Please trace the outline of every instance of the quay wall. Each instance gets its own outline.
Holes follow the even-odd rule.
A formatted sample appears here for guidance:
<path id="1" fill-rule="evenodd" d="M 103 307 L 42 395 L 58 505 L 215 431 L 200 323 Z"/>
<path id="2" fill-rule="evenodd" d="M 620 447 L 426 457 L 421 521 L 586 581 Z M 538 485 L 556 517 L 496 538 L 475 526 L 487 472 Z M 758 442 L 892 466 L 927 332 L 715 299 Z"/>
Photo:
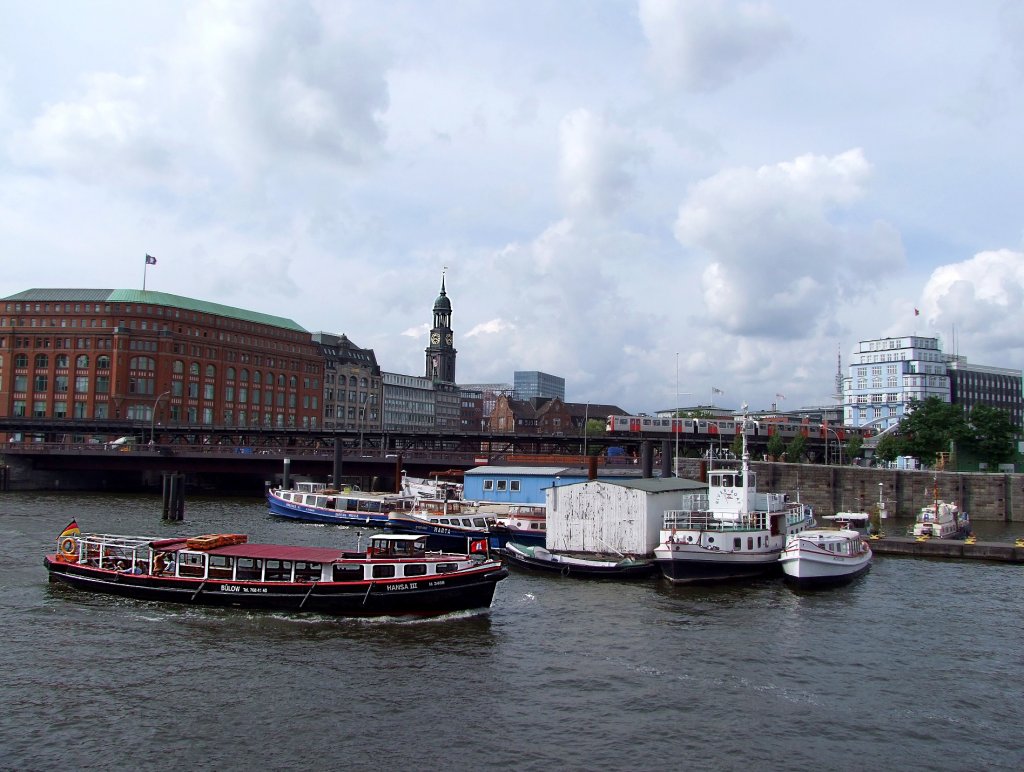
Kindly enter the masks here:
<path id="1" fill-rule="evenodd" d="M 813 506 L 817 515 L 833 514 L 839 511 L 875 511 L 880 495 L 890 516 L 913 518 L 922 507 L 932 502 L 936 486 L 939 499 L 956 503 L 975 521 L 1024 522 L 1024 474 L 998 474 L 955 472 L 933 472 L 929 470 L 893 470 L 852 466 L 829 466 L 772 462 L 751 462 L 757 481 L 758 490 L 785 492 Z M 692 479 L 705 479 L 706 462 L 700 459 L 680 459 L 679 475 Z"/>

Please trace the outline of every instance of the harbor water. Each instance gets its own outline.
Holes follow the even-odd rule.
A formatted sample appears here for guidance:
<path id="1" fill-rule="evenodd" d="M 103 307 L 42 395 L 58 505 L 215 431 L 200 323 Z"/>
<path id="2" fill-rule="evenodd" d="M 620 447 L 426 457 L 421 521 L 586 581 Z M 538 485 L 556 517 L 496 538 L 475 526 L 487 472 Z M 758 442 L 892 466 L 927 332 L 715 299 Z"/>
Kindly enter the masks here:
<path id="1" fill-rule="evenodd" d="M 355 529 L 295 523 L 271 518 L 261 498 L 188 498 L 184 523 L 163 523 L 158 497 L 96 494 L 0 493 L 0 705 L 0 769 L 437 769 L 594 770 L 598 769 L 1015 770 L 1024 768 L 1024 566 L 876 556 L 871 572 L 848 587 L 796 593 L 778 579 L 711 587 L 673 587 L 658 578 L 640 582 L 586 581 L 516 571 L 498 586 L 490 612 L 425 620 L 362 620 L 165 605 L 92 595 L 49 583 L 41 560 L 73 517 L 84 531 L 164 536 L 218 532 L 247 532 L 254 541 L 354 547 L 368 535 Z M 1013 540 L 1024 528 L 976 523 L 980 537 Z"/>

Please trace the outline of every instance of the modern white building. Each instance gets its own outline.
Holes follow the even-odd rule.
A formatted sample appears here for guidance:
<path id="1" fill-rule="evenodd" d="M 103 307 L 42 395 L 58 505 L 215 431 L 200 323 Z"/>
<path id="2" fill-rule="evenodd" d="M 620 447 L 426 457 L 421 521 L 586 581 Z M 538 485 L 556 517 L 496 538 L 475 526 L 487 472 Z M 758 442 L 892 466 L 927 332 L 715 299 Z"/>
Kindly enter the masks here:
<path id="1" fill-rule="evenodd" d="M 881 431 L 899 422 L 911 401 L 937 397 L 946 402 L 951 402 L 950 379 L 946 368 L 950 357 L 942 352 L 938 338 L 915 336 L 887 338 L 860 341 L 851 357 L 847 375 L 843 380 L 844 423 L 850 426 L 872 425 Z"/>
<path id="2" fill-rule="evenodd" d="M 853 426 L 871 425 L 882 431 L 898 423 L 912 400 L 924 401 L 932 396 L 962 406 L 966 414 L 979 403 L 1005 410 L 1018 427 L 1024 419 L 1024 394 L 1022 390 L 1022 372 L 1018 370 L 969 364 L 966 357 L 943 353 L 938 337 L 908 336 L 860 341 L 852 356 L 843 385 L 844 423 Z"/>

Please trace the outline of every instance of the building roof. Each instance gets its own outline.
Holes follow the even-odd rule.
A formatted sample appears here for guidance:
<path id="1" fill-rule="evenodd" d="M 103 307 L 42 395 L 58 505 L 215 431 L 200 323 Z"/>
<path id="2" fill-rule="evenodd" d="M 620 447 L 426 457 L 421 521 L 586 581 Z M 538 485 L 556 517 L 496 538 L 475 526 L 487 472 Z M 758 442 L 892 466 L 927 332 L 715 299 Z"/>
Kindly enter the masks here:
<path id="1" fill-rule="evenodd" d="M 571 472 L 581 471 L 585 475 L 587 470 L 574 470 L 563 467 L 549 466 L 505 466 L 492 465 L 475 467 L 464 472 L 464 476 L 492 474 L 529 476 L 550 477 Z"/>
<path id="2" fill-rule="evenodd" d="M 639 490 L 649 493 L 663 493 L 667 492 L 701 490 L 708 487 L 707 483 L 684 478 L 668 477 L 664 478 L 654 477 L 650 478 L 612 479 L 599 478 L 596 482 L 602 482 L 606 484 Z"/>
<path id="3" fill-rule="evenodd" d="M 150 304 L 215 315 L 301 332 L 308 331 L 290 319 L 167 293 L 140 290 L 118 289 L 33 288 L 8 297 L 3 301 L 22 302 L 97 302 Z"/>

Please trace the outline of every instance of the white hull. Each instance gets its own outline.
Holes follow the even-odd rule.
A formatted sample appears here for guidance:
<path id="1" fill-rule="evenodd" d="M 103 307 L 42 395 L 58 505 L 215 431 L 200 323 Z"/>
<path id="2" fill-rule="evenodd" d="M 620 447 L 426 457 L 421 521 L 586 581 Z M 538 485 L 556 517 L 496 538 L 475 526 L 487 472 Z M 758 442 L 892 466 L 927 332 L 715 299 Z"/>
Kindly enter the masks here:
<path id="1" fill-rule="evenodd" d="M 812 529 L 791 538 L 780 556 L 783 571 L 787 578 L 806 584 L 819 584 L 836 583 L 851 580 L 868 570 L 873 556 L 869 546 L 862 540 L 857 532 L 850 530 L 824 530 Z"/>

